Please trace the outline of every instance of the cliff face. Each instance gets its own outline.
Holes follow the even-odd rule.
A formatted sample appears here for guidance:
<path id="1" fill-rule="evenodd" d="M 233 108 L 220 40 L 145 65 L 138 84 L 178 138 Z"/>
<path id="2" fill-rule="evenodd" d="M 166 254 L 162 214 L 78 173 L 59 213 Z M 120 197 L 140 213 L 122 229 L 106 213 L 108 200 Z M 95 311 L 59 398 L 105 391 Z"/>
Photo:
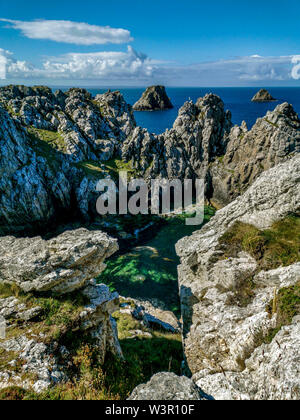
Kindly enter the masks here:
<path id="1" fill-rule="evenodd" d="M 4 234 L 35 228 L 39 230 L 45 224 L 65 214 L 75 214 L 87 219 L 94 216 L 96 199 L 95 188 L 98 178 L 111 177 L 111 171 L 105 163 L 111 159 L 123 159 L 123 164 L 128 165 L 147 179 L 154 178 L 205 179 L 206 197 L 219 207 L 227 204 L 248 188 L 260 174 L 300 150 L 300 122 L 292 107 L 287 104 L 279 105 L 274 112 L 268 113 L 265 118 L 259 119 L 250 132 L 245 125 L 232 127 L 230 112 L 224 110 L 224 104 L 218 96 L 210 94 L 198 100 L 196 104 L 188 102 L 183 105 L 172 129 L 160 135 L 154 135 L 136 125 L 131 107 L 127 104 L 119 92 L 107 92 L 94 98 L 85 89 L 71 89 L 65 93 L 58 91 L 53 94 L 49 88 L 41 87 L 8 86 L 0 89 L 0 142 L 1 148 L 0 171 L 1 175 L 0 188 L 0 231 Z"/>
<path id="2" fill-rule="evenodd" d="M 298 155 L 263 173 L 243 195 L 221 210 L 216 215 L 204 228 L 190 237 L 183 239 L 175 246 L 182 262 L 178 270 L 183 326 L 184 352 L 194 380 L 206 392 L 219 399 L 299 399 L 299 316 L 299 290 L 300 268 L 299 257 L 300 159 Z M 294 248 L 289 248 L 294 240 Z M 290 258 L 285 259 L 285 251 Z M 294 307 L 292 302 L 298 302 Z"/>
<path id="3" fill-rule="evenodd" d="M 216 156 L 224 155 L 228 136 L 232 125 L 230 112 L 225 112 L 223 102 L 217 96 L 210 94 L 198 100 L 196 104 L 189 102 L 185 103 L 181 109 L 172 129 L 158 136 L 151 134 L 146 130 L 138 127 L 122 146 L 122 153 L 123 159 L 128 161 L 132 159 L 136 168 L 148 178 L 164 177 L 169 178 L 190 179 L 207 177 L 209 164 L 213 161 Z"/>
<path id="4" fill-rule="evenodd" d="M 264 118 L 259 119 L 249 132 L 245 123 L 240 127 L 232 127 L 230 112 L 224 110 L 224 104 L 218 96 L 210 94 L 198 100 L 196 104 L 189 102 L 185 103 L 181 109 L 172 129 L 160 135 L 153 135 L 146 130 L 138 127 L 122 145 L 122 155 L 124 160 L 128 161 L 133 160 L 135 167 L 147 178 L 165 177 L 170 179 L 199 178 L 205 179 L 206 185 L 206 195 L 209 200 L 218 207 L 225 206 L 245 191 L 263 171 L 267 170 L 285 160 L 290 156 L 300 151 L 300 121 L 292 106 L 286 103 L 280 105 L 272 112 L 268 112 Z"/>
<path id="5" fill-rule="evenodd" d="M 119 298 L 117 293 L 111 293 L 106 285 L 97 285 L 93 278 L 101 273 L 105 267 L 104 260 L 118 250 L 117 242 L 102 232 L 89 232 L 84 229 L 65 233 L 49 241 L 44 241 L 40 238 L 24 239 L 17 239 L 13 237 L 4 237 L 0 239 L 1 260 L 0 285 L 0 316 L 5 319 L 6 328 L 5 335 L 0 341 L 0 388 L 17 386 L 39 392 L 52 385 L 68 381 L 76 369 L 76 357 L 80 348 L 91 348 L 100 363 L 103 363 L 107 350 L 122 358 L 115 322 L 110 315 L 119 308 Z"/>
<path id="6" fill-rule="evenodd" d="M 124 100 L 119 92 L 108 92 L 93 99 L 87 91 L 80 89 L 72 89 L 65 94 L 59 91 L 54 94 L 46 87 L 32 88 L 11 86 L 0 89 L 0 144 L 1 148 L 0 165 L 1 178 L 0 183 L 1 194 L 0 199 L 0 229 L 4 234 L 21 230 L 28 230 L 42 228 L 43 224 L 67 212 L 77 212 L 84 217 L 89 217 L 89 207 L 95 191 L 95 179 L 84 170 L 87 162 L 95 161 L 95 171 L 97 171 L 97 178 L 110 176 L 107 169 L 100 163 L 120 154 L 119 149 L 121 144 L 133 130 L 136 125 L 131 108 Z"/>
<path id="7" fill-rule="evenodd" d="M 256 123 L 249 132 L 245 126 L 232 128 L 224 156 L 213 163 L 210 168 L 211 179 L 212 181 L 211 198 L 213 202 L 219 207 L 226 205 L 247 189 L 262 172 L 267 170 L 285 160 L 290 156 L 300 152 L 300 120 L 290 104 L 285 103 L 277 106 L 273 112 L 268 112 L 264 118 L 258 119 Z"/>

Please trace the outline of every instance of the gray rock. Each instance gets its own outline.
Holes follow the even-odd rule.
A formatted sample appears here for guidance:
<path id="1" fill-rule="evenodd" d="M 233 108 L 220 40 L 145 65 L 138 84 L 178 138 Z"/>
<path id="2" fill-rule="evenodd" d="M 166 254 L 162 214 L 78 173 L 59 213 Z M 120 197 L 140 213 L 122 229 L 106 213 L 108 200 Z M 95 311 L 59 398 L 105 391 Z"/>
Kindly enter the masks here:
<path id="1" fill-rule="evenodd" d="M 173 312 L 169 311 L 153 306 L 150 302 L 146 301 L 141 301 L 130 299 L 130 301 L 134 302 L 135 306 L 134 310 L 131 311 L 132 316 L 136 319 L 143 322 L 146 327 L 152 329 L 159 329 L 173 334 L 177 334 L 181 331 L 181 327 L 179 322 Z"/>
<path id="2" fill-rule="evenodd" d="M 300 262 L 266 272 L 257 272 L 256 261 L 245 252 L 228 259 L 221 259 L 222 252 L 218 245 L 219 238 L 237 221 L 251 224 L 260 229 L 265 229 L 289 214 L 300 212 L 300 154 L 263 173 L 243 195 L 218 212 L 205 227 L 188 238 L 184 238 L 175 246 L 181 261 L 178 271 L 183 324 L 183 335 L 185 355 L 194 380 L 207 392 L 217 396 L 230 396 L 222 384 L 229 378 L 230 383 L 250 381 L 252 385 L 246 388 L 240 387 L 240 394 L 231 394 L 232 399 L 245 395 L 252 399 L 265 397 L 287 398 L 299 396 L 299 370 L 294 362 L 299 359 L 299 345 L 295 345 L 294 327 L 287 328 L 280 332 L 279 338 L 284 336 L 284 343 L 278 345 L 276 336 L 268 349 L 263 347 L 257 337 L 268 335 L 276 325 L 276 313 L 271 316 L 265 309 L 274 297 L 274 291 L 297 284 L 300 274 Z M 246 306 L 240 306 L 232 300 L 232 290 L 249 275 L 254 277 L 253 297 Z M 270 357 L 265 359 L 261 357 L 267 350 Z M 281 356 L 283 361 L 276 371 L 276 366 Z M 287 385 L 284 369 L 288 372 L 289 377 Z M 250 361 L 252 354 L 255 362 Z M 271 356 L 273 351 L 277 358 Z M 270 372 L 269 376 L 262 372 Z M 212 392 L 215 384 L 216 390 Z M 249 365 L 249 376 L 247 369 Z"/>
<path id="3" fill-rule="evenodd" d="M 252 129 L 248 131 L 246 126 L 238 127 L 236 126 L 231 130 L 228 143 L 226 147 L 226 152 L 223 157 L 215 160 L 210 166 L 211 191 L 210 196 L 211 201 L 218 207 L 226 205 L 247 190 L 247 189 L 258 177 L 263 172 L 284 161 L 294 154 L 300 153 L 300 121 L 292 106 L 285 102 L 284 104 L 278 105 L 274 111 L 270 112 L 263 118 L 258 119 Z"/>
<path id="4" fill-rule="evenodd" d="M 147 88 L 140 99 L 134 104 L 133 109 L 136 111 L 153 111 L 164 110 L 174 108 L 168 96 L 167 95 L 166 90 L 164 86 L 152 86 Z"/>
<path id="5" fill-rule="evenodd" d="M 162 400 L 167 401 L 194 400 L 194 401 L 204 399 L 199 388 L 188 378 L 183 376 L 179 377 L 173 373 L 158 373 L 152 377 L 150 381 L 146 384 L 140 385 L 133 391 L 128 400 L 138 400 L 155 401 Z"/>
<path id="6" fill-rule="evenodd" d="M 0 282 L 12 284 L 16 284 L 21 289 L 26 292 L 35 291 L 43 292 L 50 291 L 61 294 L 68 293 L 85 286 L 90 279 L 100 274 L 105 267 L 103 261 L 119 249 L 116 240 L 101 232 L 79 229 L 74 231 L 67 231 L 57 237 L 47 241 L 39 237 L 35 238 L 26 238 L 4 237 L 0 238 Z"/>
<path id="7" fill-rule="evenodd" d="M 257 92 L 253 98 L 252 97 L 252 102 L 269 102 L 276 101 L 269 92 L 265 89 L 261 89 L 258 93 Z"/>

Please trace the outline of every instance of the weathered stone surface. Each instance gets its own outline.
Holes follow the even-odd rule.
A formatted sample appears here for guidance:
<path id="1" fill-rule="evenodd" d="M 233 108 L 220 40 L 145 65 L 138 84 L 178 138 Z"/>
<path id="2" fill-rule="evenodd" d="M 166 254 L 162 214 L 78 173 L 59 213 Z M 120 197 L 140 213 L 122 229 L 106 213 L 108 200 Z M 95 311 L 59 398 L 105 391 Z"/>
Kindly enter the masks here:
<path id="1" fill-rule="evenodd" d="M 206 376 L 198 380 L 197 385 L 203 389 L 208 393 L 212 393 L 216 400 L 299 400 L 300 392 L 300 371 L 299 367 L 300 357 L 299 353 L 300 339 L 300 320 L 298 316 L 294 321 L 292 325 L 284 327 L 276 336 L 270 345 L 265 344 L 254 350 L 250 358 L 245 362 L 246 368 L 242 373 L 230 372 L 226 372 L 226 376 L 222 373 L 218 373 Z"/>
<path id="2" fill-rule="evenodd" d="M 167 131 L 161 135 L 154 135 L 139 127 L 135 129 L 132 135 L 122 144 L 122 158 L 127 161 L 133 160 L 135 167 L 147 178 L 177 178 L 181 179 L 188 178 L 192 179 L 196 178 L 209 179 L 208 172 L 210 163 L 218 156 L 224 155 L 228 136 L 232 126 L 230 113 L 225 111 L 223 102 L 218 96 L 210 94 L 198 100 L 196 104 L 187 101 L 180 110 L 172 129 Z"/>
<path id="3" fill-rule="evenodd" d="M 83 287 L 92 278 L 98 275 L 105 267 L 103 261 L 118 250 L 118 245 L 116 240 L 101 232 L 80 229 L 73 231 L 67 231 L 57 237 L 47 241 L 40 238 L 22 238 L 6 237 L 0 238 L 0 282 L 5 283 L 14 283 L 21 289 L 26 292 L 35 291 L 52 291 L 59 294 L 68 293 Z"/>
<path id="4" fill-rule="evenodd" d="M 164 86 L 151 86 L 146 89 L 139 101 L 134 104 L 133 109 L 136 111 L 153 111 L 164 110 L 174 108 L 168 96 L 167 95 L 166 90 Z"/>
<path id="5" fill-rule="evenodd" d="M 159 329 L 175 334 L 179 333 L 181 331 L 180 324 L 173 312 L 162 309 L 154 306 L 148 301 L 141 301 L 130 299 L 130 301 L 134 302 L 135 308 L 131 312 L 132 316 L 136 319 L 143 322 L 145 326 L 151 329 Z"/>
<path id="6" fill-rule="evenodd" d="M 119 92 L 110 92 L 93 98 L 85 89 L 71 89 L 65 93 L 58 91 L 53 94 L 50 88 L 17 86 L 0 87 L 0 172 L 1 176 L 0 187 L 1 191 L 0 202 L 0 230 L 2 234 L 13 233 L 23 230 L 31 231 L 37 230 L 50 221 L 56 222 L 63 213 L 78 214 L 86 218 L 92 217 L 90 209 L 95 207 L 95 181 L 91 182 L 89 173 L 82 170 L 80 164 L 87 161 L 107 160 L 120 154 L 120 145 L 132 132 L 136 125 L 132 110 Z M 99 169 L 98 178 L 108 176 L 107 170 L 101 175 Z"/>
<path id="7" fill-rule="evenodd" d="M 300 121 L 296 113 L 291 105 L 285 103 L 277 106 L 273 112 L 268 112 L 264 118 L 258 119 L 256 123 L 249 132 L 244 124 L 240 127 L 233 127 L 230 133 L 225 155 L 221 158 L 217 159 L 210 167 L 211 188 L 210 199 L 218 208 L 228 204 L 239 195 L 246 191 L 249 186 L 254 182 L 261 173 L 282 162 L 294 154 L 300 153 Z"/>
<path id="8" fill-rule="evenodd" d="M 93 276 L 98 275 L 105 267 L 104 260 L 119 249 L 116 240 L 101 232 L 89 232 L 85 228 L 73 231 L 68 231 L 49 241 L 45 241 L 40 238 L 23 238 L 5 237 L 0 239 L 0 257 L 1 261 L 0 284 L 14 285 L 10 291 L 17 290 L 16 285 L 25 293 L 30 292 L 30 296 L 18 297 L 12 296 L 0 298 L 0 318 L 6 323 L 2 326 L 0 341 L 1 356 L 0 361 L 0 387 L 17 386 L 37 392 L 41 392 L 50 386 L 69 379 L 66 372 L 72 362 L 68 348 L 62 346 L 63 338 L 68 332 L 79 336 L 87 336 L 93 338 L 93 345 L 97 350 L 98 361 L 103 364 L 107 350 L 122 359 L 122 351 L 119 344 L 116 324 L 111 315 L 119 309 L 119 294 L 111 293 L 107 285 L 97 283 Z M 65 294 L 71 292 L 82 295 L 77 304 L 73 302 L 72 311 L 59 326 L 59 338 L 54 335 L 43 317 L 48 316 L 45 312 L 45 300 L 50 299 L 48 305 L 55 305 L 48 294 L 42 292 L 54 292 L 53 299 L 60 295 L 60 300 L 55 302 L 63 309 Z M 35 304 L 36 296 L 44 298 L 41 307 Z M 7 293 L 11 289 L 7 287 L 1 289 Z M 73 321 L 67 319 L 71 316 Z M 73 293 L 72 303 L 75 297 Z"/>
<path id="9" fill-rule="evenodd" d="M 251 365 L 251 377 L 256 385 L 255 392 L 250 388 L 242 393 L 253 399 L 267 391 L 268 398 L 276 397 L 280 398 L 280 389 L 283 396 L 299 395 L 296 391 L 299 384 L 299 370 L 286 366 L 287 372 L 290 372 L 288 390 L 285 386 L 283 373 L 264 376 L 257 361 L 264 348 L 258 337 L 266 337 L 276 325 L 276 313 L 271 317 L 266 308 L 274 297 L 274 291 L 297 284 L 300 277 L 300 263 L 266 272 L 257 272 L 257 263 L 248 253 L 240 253 L 236 258 L 222 259 L 222 251 L 218 245 L 220 237 L 237 221 L 251 224 L 260 229 L 265 229 L 289 214 L 298 212 L 300 208 L 300 155 L 263 173 L 243 195 L 221 210 L 216 215 L 202 230 L 194 233 L 192 237 L 182 239 L 175 247 L 181 259 L 179 270 L 179 282 L 183 323 L 184 352 L 194 379 L 209 394 L 213 387 L 204 388 L 206 384 L 228 381 L 226 378 L 246 378 L 245 368 Z M 283 364 L 289 360 L 295 366 L 294 360 L 299 360 L 299 346 L 294 347 L 293 327 L 282 330 L 279 334 L 288 345 L 290 353 L 285 356 L 287 345 L 277 347 L 276 353 L 282 352 Z M 253 277 L 255 288 L 250 302 L 243 307 L 233 301 L 233 292 L 248 275 Z M 262 359 L 266 371 L 271 372 L 277 362 L 272 360 Z M 220 383 L 216 395 L 229 395 Z M 277 335 L 271 343 L 270 351 L 276 348 Z M 249 360 L 252 354 L 256 357 L 252 365 Z"/>
<path id="10" fill-rule="evenodd" d="M 269 92 L 265 89 L 261 89 L 260 91 L 256 93 L 254 97 L 252 98 L 252 102 L 269 102 L 276 101 Z"/>
<path id="11" fill-rule="evenodd" d="M 200 400 L 204 399 L 202 393 L 189 378 L 183 376 L 179 377 L 173 373 L 158 373 L 152 377 L 150 381 L 146 384 L 140 385 L 134 390 L 128 400 L 139 400 L 154 401 L 163 400 L 167 401 L 188 400 Z"/>

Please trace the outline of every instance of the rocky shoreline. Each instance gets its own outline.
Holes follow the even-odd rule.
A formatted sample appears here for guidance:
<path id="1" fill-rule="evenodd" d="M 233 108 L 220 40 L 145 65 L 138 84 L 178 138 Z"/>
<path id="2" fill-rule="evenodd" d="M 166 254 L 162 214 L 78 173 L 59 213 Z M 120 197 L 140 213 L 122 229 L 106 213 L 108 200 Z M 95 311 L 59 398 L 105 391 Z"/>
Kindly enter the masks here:
<path id="1" fill-rule="evenodd" d="M 79 391 L 83 399 L 118 397 L 134 399 L 212 399 L 300 399 L 299 369 L 300 263 L 300 119 L 291 105 L 283 102 L 261 119 L 249 131 L 245 123 L 233 127 L 231 116 L 218 96 L 209 94 L 194 103 L 188 101 L 182 106 L 172 129 L 156 136 L 136 124 L 131 106 L 126 103 L 120 92 L 107 92 L 94 98 L 84 88 L 53 92 L 47 87 L 8 86 L 0 88 L 0 315 L 6 322 L 6 337 L 0 340 L 0 391 L 15 392 L 36 398 L 46 392 L 59 392 L 57 399 L 72 389 L 73 397 Z M 100 281 L 107 259 L 119 250 L 118 240 L 134 245 L 137 231 L 143 232 L 149 221 L 126 219 L 100 219 L 95 210 L 97 180 L 104 178 L 117 179 L 120 169 L 147 180 L 163 177 L 170 179 L 204 178 L 206 201 L 221 209 L 202 229 L 179 241 L 175 248 L 181 261 L 178 271 L 181 319 L 150 302 L 121 298 Z M 159 373 L 150 380 L 149 372 L 136 374 L 139 362 L 126 359 L 127 351 L 134 352 L 134 345 L 149 345 L 151 340 L 164 345 L 171 358 L 164 361 L 166 370 L 172 365 L 172 350 L 177 352 L 175 373 Z M 54 231 L 72 218 L 75 222 L 51 237 L 44 238 L 47 229 Z M 108 370 L 118 372 L 106 388 L 105 363 L 110 363 Z M 106 392 L 123 382 L 127 385 L 113 395 Z M 95 391 L 88 394 L 81 389 L 87 386 Z M 183 356 L 178 348 L 182 334 Z M 102 231 L 112 229 L 114 238 Z M 177 375 L 190 373 L 191 379 Z M 179 366 L 179 359 L 184 360 L 183 368 Z M 100 385 L 95 378 L 104 377 Z"/>

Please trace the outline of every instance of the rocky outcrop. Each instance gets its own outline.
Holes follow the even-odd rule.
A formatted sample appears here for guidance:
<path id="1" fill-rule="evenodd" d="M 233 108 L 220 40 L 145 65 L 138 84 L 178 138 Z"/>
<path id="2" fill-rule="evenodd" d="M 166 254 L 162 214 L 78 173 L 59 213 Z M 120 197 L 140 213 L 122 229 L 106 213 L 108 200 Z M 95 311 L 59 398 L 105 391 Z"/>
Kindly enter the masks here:
<path id="1" fill-rule="evenodd" d="M 107 350 L 119 357 L 123 357 L 117 336 L 116 324 L 111 315 L 119 309 L 119 297 L 117 293 L 111 293 L 106 285 L 97 284 L 93 277 L 105 269 L 104 260 L 117 250 L 117 242 L 101 232 L 89 232 L 82 229 L 77 231 L 67 232 L 50 241 L 43 241 L 39 238 L 29 239 L 19 239 L 7 237 L 1 239 L 0 308 L 0 318 L 5 320 L 4 334 L 0 339 L 0 388 L 15 386 L 40 392 L 53 385 L 70 380 L 69 374 L 74 359 L 80 346 L 92 346 L 99 363 L 103 363 Z"/>
<path id="2" fill-rule="evenodd" d="M 299 337 L 296 332 L 299 328 L 299 318 L 294 318 L 291 324 L 280 329 L 278 308 L 276 304 L 281 292 L 298 286 L 300 275 L 300 263 L 296 261 L 290 265 L 267 270 L 260 268 L 260 262 L 246 251 L 242 249 L 231 255 L 225 254 L 220 241 L 224 234 L 234 227 L 237 221 L 263 230 L 292 213 L 300 213 L 300 157 L 299 155 L 263 173 L 243 195 L 216 213 L 215 217 L 200 231 L 194 233 L 192 237 L 182 239 L 175 247 L 181 259 L 181 264 L 178 269 L 183 328 L 184 350 L 187 362 L 194 379 L 203 390 L 219 398 L 282 399 L 299 399 Z"/>
<path id="3" fill-rule="evenodd" d="M 142 326 L 143 326 L 152 330 L 161 330 L 169 333 L 176 334 L 180 333 L 181 329 L 181 326 L 179 321 L 176 317 L 173 312 L 163 309 L 157 305 L 155 306 L 149 301 L 141 301 L 136 299 L 130 298 L 123 298 L 124 302 L 122 310 L 121 308 L 119 312 L 131 315 L 137 320 L 141 322 Z"/>
<path id="4" fill-rule="evenodd" d="M 76 215 L 86 219 L 92 216 L 91 208 L 95 209 L 96 196 L 95 191 L 96 181 L 100 178 L 110 177 L 109 170 L 99 162 L 94 165 L 98 177 L 83 169 L 87 161 L 105 161 L 120 154 L 120 145 L 131 133 L 136 125 L 131 107 L 124 100 L 120 92 L 108 92 L 93 98 L 85 89 L 71 89 L 65 93 L 58 91 L 54 93 L 47 87 L 8 86 L 0 88 L 0 172 L 1 176 L 0 187 L 0 230 L 2 234 L 13 233 L 25 230 L 29 232 L 42 230 L 45 223 L 56 222 L 63 214 Z"/>
<path id="5" fill-rule="evenodd" d="M 134 104 L 133 109 L 136 111 L 153 111 L 164 110 L 174 108 L 168 96 L 167 95 L 166 90 L 164 86 L 152 86 L 147 88 L 140 99 Z"/>
<path id="6" fill-rule="evenodd" d="M 277 106 L 273 112 L 268 112 L 266 116 L 258 120 L 249 132 L 245 124 L 240 127 L 233 127 L 230 133 L 225 155 L 217 159 L 210 167 L 211 188 L 210 199 L 217 207 L 221 207 L 229 203 L 245 191 L 258 177 L 263 172 L 282 162 L 294 154 L 300 153 L 300 121 L 297 114 L 291 105 L 285 103 Z"/>
<path id="7" fill-rule="evenodd" d="M 179 377 L 173 373 L 158 373 L 152 377 L 150 381 L 146 384 L 140 385 L 134 390 L 128 400 L 165 401 L 176 401 L 181 400 L 185 401 L 192 400 L 201 400 L 206 399 L 204 395 L 198 387 L 188 378 L 183 376 Z"/>
<path id="8" fill-rule="evenodd" d="M 35 291 L 42 292 L 49 291 L 61 294 L 69 293 L 84 286 L 88 280 L 99 275 L 105 267 L 103 261 L 118 250 L 118 245 L 116 240 L 101 232 L 94 231 L 90 232 L 84 228 L 72 231 L 67 231 L 59 236 L 47 241 L 39 237 L 35 238 L 24 238 L 4 237 L 0 238 L 0 280 L 7 284 L 15 284 L 25 292 Z"/>
<path id="9" fill-rule="evenodd" d="M 132 134 L 122 145 L 122 155 L 124 160 L 128 161 L 133 160 L 135 168 L 141 172 L 147 178 L 155 178 L 159 177 L 172 179 L 177 178 L 183 179 L 188 178 L 192 179 L 200 178 L 209 180 L 208 172 L 210 163 L 218 156 L 224 155 L 229 134 L 232 126 L 230 113 L 224 110 L 224 104 L 218 96 L 210 94 L 198 100 L 196 104 L 188 102 L 183 105 L 171 130 L 167 130 L 164 134 L 156 136 L 141 128 L 136 128 Z"/>
<path id="10" fill-rule="evenodd" d="M 253 98 L 252 97 L 252 102 L 269 102 L 276 101 L 269 92 L 265 89 L 261 89 L 258 93 L 257 92 Z"/>

